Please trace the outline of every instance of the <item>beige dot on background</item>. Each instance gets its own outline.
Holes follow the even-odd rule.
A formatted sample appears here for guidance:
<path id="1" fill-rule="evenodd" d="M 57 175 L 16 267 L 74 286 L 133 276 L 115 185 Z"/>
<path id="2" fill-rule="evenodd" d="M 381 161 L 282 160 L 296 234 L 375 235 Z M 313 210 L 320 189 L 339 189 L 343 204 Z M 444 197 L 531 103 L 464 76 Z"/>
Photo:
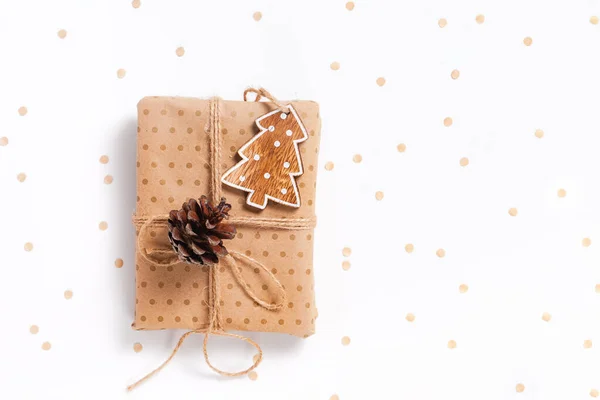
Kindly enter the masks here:
<path id="1" fill-rule="evenodd" d="M 447 20 L 444 18 L 442 18 L 438 20 L 438 25 L 440 28 L 444 28 L 447 24 Z"/>
<path id="2" fill-rule="evenodd" d="M 353 156 L 353 161 L 356 163 L 358 163 L 362 162 L 362 156 L 359 154 L 357 154 Z"/>
<path id="3" fill-rule="evenodd" d="M 469 163 L 469 159 L 465 157 L 461 158 L 459 162 L 460 166 L 466 167 Z"/>
<path id="4" fill-rule="evenodd" d="M 405 251 L 408 253 L 412 253 L 414 250 L 414 245 L 409 243 L 405 245 Z"/>
<path id="5" fill-rule="evenodd" d="M 516 208 L 510 208 L 508 211 L 509 215 L 515 217 L 513 216 L 517 216 L 518 212 Z"/>
<path id="6" fill-rule="evenodd" d="M 335 394 L 331 396 L 329 400 L 340 400 L 339 396 L 336 394 Z"/>
<path id="7" fill-rule="evenodd" d="M 566 196 L 566 190 L 561 188 L 557 192 L 558 197 L 562 198 Z"/>
<path id="8" fill-rule="evenodd" d="M 526 37 L 523 39 L 523 43 L 526 45 L 524 46 L 530 46 L 532 43 L 532 38 L 530 37 Z"/>
<path id="9" fill-rule="evenodd" d="M 51 349 L 51 343 L 49 342 L 44 342 L 41 347 L 43 351 L 44 350 L 47 351 Z"/>
<path id="10" fill-rule="evenodd" d="M 330 64 L 330 68 L 335 71 L 339 70 L 340 68 L 340 63 L 338 62 L 333 62 Z"/>
<path id="11" fill-rule="evenodd" d="M 355 3 L 351 1 L 349 2 L 347 2 L 346 5 L 345 4 L 347 10 L 352 11 L 354 9 L 355 5 Z"/>
<path id="12" fill-rule="evenodd" d="M 260 21 L 262 18 L 262 13 L 257 11 L 253 15 L 253 19 L 256 21 Z"/>
<path id="13" fill-rule="evenodd" d="M 600 294 L 600 284 L 596 284 L 595 288 L 595 292 L 599 294 Z"/>
<path id="14" fill-rule="evenodd" d="M 36 325 L 32 325 L 29 330 L 31 334 L 37 334 L 39 331 L 39 327 Z"/>
<path id="15" fill-rule="evenodd" d="M 134 343 L 133 348 L 133 350 L 137 353 L 141 352 L 143 349 L 143 347 L 141 343 Z"/>
<path id="16" fill-rule="evenodd" d="M 346 346 L 350 344 L 351 340 L 348 336 L 344 336 L 341 340 L 342 345 Z"/>
<path id="17" fill-rule="evenodd" d="M 126 70 L 124 69 L 118 69 L 117 72 L 117 77 L 120 79 L 124 78 L 126 74 Z"/>
<path id="18" fill-rule="evenodd" d="M 525 390 L 525 386 L 522 383 L 518 383 L 520 384 L 517 384 L 515 388 L 517 393 L 521 393 Z"/>
<path id="19" fill-rule="evenodd" d="M 549 322 L 550 321 L 552 317 L 550 313 L 546 312 L 545 311 L 542 315 L 542 320 L 546 322 Z"/>
<path id="20" fill-rule="evenodd" d="M 599 18 L 597 16 L 593 16 L 589 18 L 591 19 L 589 20 L 591 24 L 597 25 L 599 21 Z"/>
<path id="21" fill-rule="evenodd" d="M 109 157 L 106 155 L 102 155 L 99 160 L 100 163 L 103 164 L 107 164 L 109 161 Z"/>
<path id="22" fill-rule="evenodd" d="M 541 139 L 544 135 L 544 131 L 540 129 L 538 129 L 535 131 L 535 135 L 536 137 Z"/>
<path id="23" fill-rule="evenodd" d="M 73 296 L 73 292 L 70 290 L 65 290 L 64 294 L 64 298 L 68 300 L 72 298 Z"/>
<path id="24" fill-rule="evenodd" d="M 103 221 L 99 223 L 99 229 L 103 231 L 107 229 L 108 227 L 108 226 L 107 222 Z"/>
<path id="25" fill-rule="evenodd" d="M 381 201 L 384 197 L 384 193 L 381 191 L 377 191 L 375 195 L 376 200 Z"/>
<path id="26" fill-rule="evenodd" d="M 132 3 L 132 7 L 137 9 L 138 8 L 141 6 L 141 1 L 139 0 L 133 0 Z"/>
<path id="27" fill-rule="evenodd" d="M 582 245 L 585 247 L 589 247 L 591 244 L 591 239 L 589 238 L 584 238 L 582 241 Z"/>
<path id="28" fill-rule="evenodd" d="M 583 346 L 585 349 L 589 349 L 593 347 L 592 340 L 585 340 Z"/>
<path id="29" fill-rule="evenodd" d="M 444 117 L 443 123 L 445 127 L 450 127 L 453 123 L 453 121 L 451 117 L 446 117 L 445 119 Z"/>
<path id="30" fill-rule="evenodd" d="M 25 181 L 27 176 L 26 175 L 25 173 L 19 173 L 17 176 L 17 178 L 19 182 L 23 182 Z"/>
<path id="31" fill-rule="evenodd" d="M 351 265 L 351 264 L 348 260 L 342 262 L 342 266 L 343 270 L 348 271 L 350 269 Z"/>
<path id="32" fill-rule="evenodd" d="M 344 257 L 348 257 L 350 256 L 352 251 L 351 250 L 349 247 L 344 247 L 342 251 L 342 253 Z"/>
<path id="33" fill-rule="evenodd" d="M 257 372 L 253 370 L 248 373 L 248 378 L 253 381 L 256 381 L 258 377 L 258 376 Z"/>
<path id="34" fill-rule="evenodd" d="M 7 137 L 1 137 L 0 140 L 0 146 L 4 146 L 8 145 L 9 141 Z"/>
<path id="35" fill-rule="evenodd" d="M 33 244 L 29 242 L 27 242 L 26 244 L 25 242 L 24 249 L 25 251 L 29 251 L 28 252 L 33 250 Z"/>
<path id="36" fill-rule="evenodd" d="M 328 172 L 329 171 L 333 170 L 334 166 L 334 163 L 329 161 L 325 164 L 325 168 Z"/>
<path id="37" fill-rule="evenodd" d="M 377 85 L 381 87 L 381 86 L 385 85 L 386 81 L 384 77 L 378 77 L 376 81 Z"/>
<path id="38" fill-rule="evenodd" d="M 176 54 L 178 57 L 182 57 L 185 53 L 185 49 L 182 47 L 178 47 L 176 50 Z"/>
<path id="39" fill-rule="evenodd" d="M 600 393 L 597 389 L 591 389 L 589 395 L 590 393 L 590 396 L 595 398 L 599 397 Z"/>
<path id="40" fill-rule="evenodd" d="M 414 322 L 415 318 L 416 318 L 414 314 L 410 313 L 408 313 L 407 315 L 406 313 L 405 319 L 409 322 Z"/>
<path id="41" fill-rule="evenodd" d="M 63 29 L 62 29 L 58 31 L 57 34 L 60 39 L 64 39 L 67 35 L 67 31 Z"/>
<path id="42" fill-rule="evenodd" d="M 445 257 L 445 250 L 441 248 L 436 251 L 436 255 L 441 258 Z"/>
<path id="43" fill-rule="evenodd" d="M 20 116 L 24 116 L 26 115 L 28 111 L 26 107 L 24 106 L 23 106 L 18 109 L 18 112 Z"/>
<path id="44" fill-rule="evenodd" d="M 397 151 L 400 152 L 405 152 L 406 149 L 406 145 L 402 143 L 397 145 Z"/>
<path id="45" fill-rule="evenodd" d="M 478 15 L 477 15 L 475 19 L 478 24 L 480 24 L 484 23 L 485 19 L 485 16 L 481 14 L 480 14 Z"/>
<path id="46" fill-rule="evenodd" d="M 451 78 L 455 80 L 459 78 L 460 74 L 459 70 L 456 70 L 456 69 L 451 72 Z"/>
<path id="47" fill-rule="evenodd" d="M 456 341 L 452 340 L 450 340 L 449 342 L 448 340 L 447 347 L 450 349 L 454 349 L 458 346 L 457 345 Z"/>
<path id="48" fill-rule="evenodd" d="M 464 284 L 461 284 L 459 287 L 459 292 L 464 294 L 465 293 L 467 292 L 469 288 L 468 285 Z"/>
<path id="49" fill-rule="evenodd" d="M 117 268 L 121 268 L 124 264 L 123 260 L 119 258 L 117 258 L 114 263 L 115 267 Z"/>
<path id="50" fill-rule="evenodd" d="M 113 181 L 113 177 L 110 175 L 106 175 L 104 178 L 104 183 L 107 184 L 111 184 Z"/>

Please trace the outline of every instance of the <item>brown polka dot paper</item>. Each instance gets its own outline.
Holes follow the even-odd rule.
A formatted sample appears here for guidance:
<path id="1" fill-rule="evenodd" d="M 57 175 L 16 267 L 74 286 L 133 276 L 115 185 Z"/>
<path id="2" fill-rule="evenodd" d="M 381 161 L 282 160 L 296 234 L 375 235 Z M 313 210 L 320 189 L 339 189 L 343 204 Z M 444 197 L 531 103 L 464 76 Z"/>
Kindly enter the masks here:
<path id="1" fill-rule="evenodd" d="M 173 209 L 179 209 L 184 201 L 204 195 L 211 197 L 209 186 L 211 174 L 211 142 L 209 132 L 210 109 L 209 100 L 174 97 L 146 97 L 138 103 L 137 204 L 136 216 L 149 217 L 166 214 Z M 278 311 L 269 311 L 257 305 L 244 291 L 229 268 L 222 262 L 215 267 L 220 279 L 221 311 L 225 330 L 277 332 L 306 337 L 314 333 L 316 315 L 313 275 L 313 229 L 299 230 L 259 229 L 239 226 L 236 238 L 225 243 L 228 249 L 244 254 L 265 265 L 281 283 L 287 292 L 286 306 Z M 208 326 L 208 268 L 182 263 L 167 267 L 152 265 L 141 256 L 138 249 L 136 256 L 136 305 L 135 328 L 148 330 L 163 329 L 200 329 Z M 245 204 L 246 192 L 222 185 L 223 194 L 233 207 L 230 215 L 237 217 L 286 218 L 314 218 L 315 183 L 317 174 L 320 121 L 318 104 L 310 101 L 294 101 L 293 105 L 300 116 L 307 132 L 316 132 L 299 145 L 305 172 L 296 179 L 302 203 L 299 208 L 292 208 L 270 201 L 263 211 Z M 236 164 L 240 159 L 236 151 L 259 132 L 255 119 L 275 109 L 269 102 L 220 101 L 221 143 L 220 169 L 223 173 Z M 243 278 L 260 299 L 270 302 L 279 301 L 276 285 L 264 271 L 238 262 Z M 142 241 L 160 249 L 170 249 L 166 229 L 162 227 L 150 228 Z"/>

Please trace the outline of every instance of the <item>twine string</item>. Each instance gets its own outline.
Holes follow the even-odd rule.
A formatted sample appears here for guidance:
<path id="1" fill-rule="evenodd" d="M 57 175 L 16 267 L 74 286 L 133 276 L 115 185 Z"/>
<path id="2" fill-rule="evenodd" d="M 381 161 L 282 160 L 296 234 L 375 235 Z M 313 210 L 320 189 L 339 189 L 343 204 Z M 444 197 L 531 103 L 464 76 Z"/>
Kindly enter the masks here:
<path id="1" fill-rule="evenodd" d="M 263 97 L 274 103 L 281 112 L 288 112 L 286 105 L 282 103 L 277 99 L 269 92 L 265 89 L 261 87 L 257 89 L 255 88 L 249 88 L 245 90 L 243 95 L 244 101 L 248 101 L 247 96 L 250 93 L 254 93 L 256 96 L 254 101 L 256 102 L 260 101 Z"/>

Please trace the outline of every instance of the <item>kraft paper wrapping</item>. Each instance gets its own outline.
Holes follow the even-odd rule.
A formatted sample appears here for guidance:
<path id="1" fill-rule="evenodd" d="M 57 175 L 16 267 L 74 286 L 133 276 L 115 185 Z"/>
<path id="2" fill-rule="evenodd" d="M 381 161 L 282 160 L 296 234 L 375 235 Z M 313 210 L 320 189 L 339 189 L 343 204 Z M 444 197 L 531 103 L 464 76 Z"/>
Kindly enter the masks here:
<path id="1" fill-rule="evenodd" d="M 146 97 L 138 103 L 137 200 L 136 215 L 141 218 L 167 214 L 170 210 L 181 208 L 183 202 L 192 197 L 197 198 L 204 194 L 210 197 L 210 166 L 209 100 L 177 97 Z M 284 286 L 287 294 L 287 304 L 279 311 L 264 310 L 246 295 L 229 269 L 221 263 L 215 269 L 220 274 L 221 296 L 220 304 L 225 330 L 278 332 L 307 337 L 314 333 L 317 313 L 314 296 L 313 264 L 313 230 L 285 230 L 239 227 L 236 239 L 224 242 L 227 248 L 243 253 L 264 264 Z M 147 330 L 166 329 L 205 329 L 208 325 L 208 268 L 182 263 L 166 267 L 152 265 L 141 257 L 138 249 L 136 253 L 136 293 L 135 328 Z M 246 205 L 246 192 L 222 185 L 223 194 L 232 205 L 231 216 L 291 218 L 313 218 L 320 133 L 319 104 L 309 101 L 293 101 L 294 105 L 310 137 L 299 145 L 305 174 L 296 178 L 302 204 L 299 208 L 288 207 L 270 201 L 265 210 L 258 210 Z M 271 102 L 221 101 L 220 106 L 222 143 L 221 150 L 221 171 L 226 171 L 240 160 L 237 150 L 259 131 L 255 124 L 256 118 L 276 108 Z M 277 302 L 275 285 L 265 273 L 239 263 L 245 280 L 261 299 Z M 170 249 L 166 228 L 151 228 L 143 240 L 157 248 Z"/>

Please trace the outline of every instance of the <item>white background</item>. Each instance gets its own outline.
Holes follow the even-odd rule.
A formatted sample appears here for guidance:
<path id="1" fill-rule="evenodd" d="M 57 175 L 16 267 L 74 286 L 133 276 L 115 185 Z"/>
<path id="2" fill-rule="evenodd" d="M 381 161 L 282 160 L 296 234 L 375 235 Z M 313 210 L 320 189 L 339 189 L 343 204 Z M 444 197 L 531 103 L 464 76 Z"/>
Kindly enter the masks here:
<path id="1" fill-rule="evenodd" d="M 411 1 L 358 0 L 350 12 L 343 0 L 142 1 L 136 10 L 129 0 L 1 0 L 0 5 L 0 135 L 9 141 L 0 148 L 0 397 L 14 399 L 275 399 L 328 400 L 336 393 L 340 399 L 588 399 L 600 389 L 600 296 L 595 289 L 600 280 L 600 146 L 600 25 L 590 24 L 590 17 L 600 14 L 599 0 Z M 145 95 L 220 96 L 238 101 L 247 86 L 263 86 L 280 98 L 312 99 L 320 102 L 323 125 L 318 188 L 315 273 L 318 310 L 317 335 L 305 340 L 280 335 L 250 334 L 266 352 L 256 380 L 222 378 L 209 371 L 201 356 L 201 336 L 190 339 L 167 369 L 128 395 L 124 388 L 166 359 L 182 331 L 137 332 L 132 329 L 134 298 L 133 230 L 129 220 L 135 206 L 135 154 L 136 102 Z M 251 363 L 252 349 L 216 338 L 210 349 L 218 366 L 240 369 Z M 353 249 L 349 258 L 341 256 L 344 246 Z M 97 228 L 101 220 L 109 223 L 106 232 Z M 108 173 L 114 177 L 112 185 L 102 183 Z M 125 260 L 122 269 L 113 266 L 116 258 Z M 142 343 L 143 351 L 134 353 L 133 343 Z M 352 263 L 349 272 L 341 268 L 345 259 Z M 342 346 L 342 336 L 351 337 L 351 345 Z M 101 155 L 109 155 L 108 165 L 98 162 Z M 70 301 L 63 297 L 65 289 L 74 292 Z M 445 117 L 453 118 L 452 127 L 443 126 Z M 186 50 L 182 58 L 174 52 L 180 46 Z M 453 69 L 461 71 L 459 79 L 451 79 Z M 412 254 L 403 249 L 408 243 L 415 245 Z M 63 40 L 56 33 L 62 28 L 68 33 Z M 441 247 L 446 257 L 435 256 Z"/>

